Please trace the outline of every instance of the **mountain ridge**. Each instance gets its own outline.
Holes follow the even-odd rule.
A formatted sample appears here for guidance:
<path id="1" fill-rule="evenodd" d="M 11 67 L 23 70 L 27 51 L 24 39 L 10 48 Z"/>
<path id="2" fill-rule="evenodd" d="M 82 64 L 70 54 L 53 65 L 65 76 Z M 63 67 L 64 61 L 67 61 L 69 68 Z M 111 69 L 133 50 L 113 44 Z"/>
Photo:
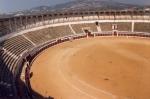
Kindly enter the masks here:
<path id="1" fill-rule="evenodd" d="M 111 9 L 119 10 L 122 9 L 128 9 L 142 7 L 138 5 L 128 4 L 122 3 L 111 0 L 73 0 L 75 1 L 71 1 L 66 3 L 60 4 L 58 4 L 54 6 L 46 6 L 36 7 L 30 10 L 35 10 L 39 9 L 44 11 L 45 9 L 43 8 L 46 8 L 46 10 L 51 11 L 58 11 L 56 10 L 63 11 L 75 10 L 88 9 L 105 9 L 103 10 L 108 9 L 106 10 Z"/>
<path id="2" fill-rule="evenodd" d="M 74 1 L 70 1 L 65 3 L 59 4 L 52 6 L 41 6 L 32 8 L 29 10 L 20 11 L 16 12 L 13 13 L 14 16 L 26 15 L 35 14 L 47 13 L 52 12 L 61 12 L 76 11 L 83 11 L 87 10 L 85 11 L 96 10 L 127 10 L 140 9 L 144 9 L 145 6 L 130 4 L 123 3 L 114 1 L 115 0 L 72 0 Z"/>

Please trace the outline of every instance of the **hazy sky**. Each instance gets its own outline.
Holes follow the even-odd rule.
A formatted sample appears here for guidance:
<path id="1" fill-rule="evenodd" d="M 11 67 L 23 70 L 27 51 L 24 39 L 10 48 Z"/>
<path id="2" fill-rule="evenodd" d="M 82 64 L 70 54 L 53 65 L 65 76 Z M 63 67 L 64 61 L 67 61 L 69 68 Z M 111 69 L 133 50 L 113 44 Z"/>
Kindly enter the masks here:
<path id="1" fill-rule="evenodd" d="M 66 2 L 70 1 L 72 0 L 0 0 L 0 13 L 9 12 L 17 11 L 25 9 L 29 9 L 37 6 L 46 5 L 53 5 Z M 114 0 L 116 1 L 128 3 L 137 4 L 149 4 L 150 6 L 150 0 Z"/>
<path id="2" fill-rule="evenodd" d="M 0 13 L 3 12 L 1 13 L 6 12 L 10 12 L 17 11 L 25 9 L 28 9 L 39 6 L 46 5 L 50 6 L 53 5 L 66 2 L 70 1 L 72 0 L 0 0 Z"/>

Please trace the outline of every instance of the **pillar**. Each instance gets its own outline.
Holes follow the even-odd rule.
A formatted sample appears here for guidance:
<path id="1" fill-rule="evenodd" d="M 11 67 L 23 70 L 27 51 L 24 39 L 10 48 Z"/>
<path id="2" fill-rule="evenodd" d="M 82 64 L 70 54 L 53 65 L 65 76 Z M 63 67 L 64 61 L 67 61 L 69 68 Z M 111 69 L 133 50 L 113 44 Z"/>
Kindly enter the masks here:
<path id="1" fill-rule="evenodd" d="M 134 32 L 135 22 L 133 20 L 132 23 L 131 32 Z"/>

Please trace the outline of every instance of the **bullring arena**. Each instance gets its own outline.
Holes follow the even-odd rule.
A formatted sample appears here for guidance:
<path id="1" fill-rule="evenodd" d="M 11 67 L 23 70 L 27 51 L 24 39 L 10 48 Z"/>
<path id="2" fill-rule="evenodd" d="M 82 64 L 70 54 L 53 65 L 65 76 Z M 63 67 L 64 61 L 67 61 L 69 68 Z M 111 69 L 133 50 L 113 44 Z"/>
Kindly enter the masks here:
<path id="1" fill-rule="evenodd" d="M 150 47 L 149 39 L 150 37 L 150 11 L 140 11 L 98 11 L 58 13 L 12 17 L 0 19 L 0 28 L 1 32 L 0 47 L 0 84 L 0 98 L 5 99 L 77 99 L 149 99 L 150 95 L 150 53 L 149 55 Z M 3 33 L 7 33 L 7 35 L 1 34 Z"/>
<path id="2" fill-rule="evenodd" d="M 33 63 L 31 71 L 33 72 L 33 76 L 31 80 L 32 89 L 36 90 L 43 95 L 46 96 L 50 95 L 55 97 L 57 99 L 73 99 L 71 98 L 78 99 L 115 99 L 145 99 L 150 97 L 149 92 L 150 88 L 149 85 L 149 71 L 150 73 L 149 65 L 150 53 L 149 55 L 150 45 L 149 40 L 135 38 L 131 38 L 127 39 L 128 38 L 102 37 L 95 38 L 83 39 L 70 42 L 66 42 L 57 46 L 57 45 L 53 47 L 46 50 L 39 55 Z"/>

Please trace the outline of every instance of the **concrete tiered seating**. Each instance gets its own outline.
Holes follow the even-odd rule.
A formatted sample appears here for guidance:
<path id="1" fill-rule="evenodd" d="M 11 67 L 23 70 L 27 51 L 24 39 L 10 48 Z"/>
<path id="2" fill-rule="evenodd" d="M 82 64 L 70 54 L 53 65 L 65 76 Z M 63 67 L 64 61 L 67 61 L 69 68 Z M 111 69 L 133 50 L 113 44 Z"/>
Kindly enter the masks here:
<path id="1" fill-rule="evenodd" d="M 117 30 L 122 31 L 131 31 L 132 24 L 131 23 L 127 23 L 126 21 L 126 23 L 118 22 L 117 25 L 118 26 Z"/>
<path id="2" fill-rule="evenodd" d="M 70 26 L 64 25 L 66 26 L 60 26 L 52 27 L 44 29 L 39 30 L 32 32 L 31 32 L 24 34 L 27 38 L 28 38 L 34 43 L 37 45 L 41 44 L 49 40 L 50 40 L 61 37 L 69 35 L 72 35 L 73 34 L 69 27 Z"/>
<path id="3" fill-rule="evenodd" d="M 14 88 L 13 79 L 12 80 L 13 77 L 12 72 L 9 70 L 13 67 L 13 63 L 17 60 L 12 60 L 14 59 L 9 57 L 11 56 L 5 54 L 4 50 L 0 49 L 0 90 L 1 88 L 0 93 L 0 97 L 11 97 L 15 95 L 15 91 L 12 89 Z M 8 61 L 9 59 L 9 63 Z"/>
<path id="4" fill-rule="evenodd" d="M 2 45 L 4 49 L 5 49 L 9 52 L 12 53 L 17 56 L 21 55 L 21 53 L 28 49 L 32 48 L 33 46 L 31 42 L 30 42 L 22 36 L 18 36 L 14 37 L 3 42 L 3 45 Z"/>
<path id="5" fill-rule="evenodd" d="M 3 42 L 2 42 L 1 46 L 3 47 L 4 51 L 4 53 L 2 53 L 2 59 L 5 64 L 6 66 L 5 65 L 5 69 L 7 65 L 7 68 L 14 74 L 16 69 L 17 63 L 17 61 L 20 56 L 24 51 L 32 48 L 34 46 L 22 36 L 17 36 L 15 37 L 14 37 Z"/>
<path id="6" fill-rule="evenodd" d="M 0 97 L 12 97 L 14 96 L 14 93 L 12 89 L 13 89 L 11 84 L 10 84 L 6 82 L 0 82 L 0 90 L 1 88 L 0 93 Z M 10 99 L 11 99 L 12 98 L 10 98 Z"/>
<path id="7" fill-rule="evenodd" d="M 5 35 L 5 33 L 1 31 L 0 32 L 0 37 Z"/>
<path id="8" fill-rule="evenodd" d="M 125 23 L 121 22 L 113 22 L 111 23 L 100 23 L 101 30 L 104 31 L 112 31 L 112 27 L 113 25 L 117 25 L 117 30 L 120 31 L 131 31 L 131 23 L 125 22 L 127 23 L 123 22 Z"/>
<path id="9" fill-rule="evenodd" d="M 8 21 L 4 22 L 6 23 L 0 23 L 0 37 L 5 35 L 9 33 L 10 31 L 8 23 Z"/>
<path id="10" fill-rule="evenodd" d="M 55 38 L 66 36 L 69 35 L 73 35 L 72 31 L 71 30 L 68 25 L 63 26 L 51 27 L 50 29 L 52 37 L 56 37 Z"/>
<path id="11" fill-rule="evenodd" d="M 104 31 L 112 31 L 112 23 L 100 23 L 101 30 Z"/>
<path id="12" fill-rule="evenodd" d="M 6 27 L 2 26 L 2 28 L 0 25 L 0 37 L 4 36 L 5 35 L 11 31 Z"/>
<path id="13" fill-rule="evenodd" d="M 134 27 L 135 31 L 136 32 L 150 32 L 150 23 L 135 23 L 135 29 Z"/>
<path id="14" fill-rule="evenodd" d="M 49 40 L 50 39 L 52 39 L 51 35 L 49 35 L 50 29 L 48 28 L 44 29 L 43 29 L 31 32 L 24 34 L 24 36 L 25 36 L 31 40 L 31 41 L 37 45 L 38 45 Z"/>
<path id="15" fill-rule="evenodd" d="M 1 91 L 0 95 L 1 97 L 4 96 L 8 97 L 11 96 L 15 95 L 14 92 L 15 92 L 14 89 L 14 80 L 13 78 L 16 72 L 17 68 L 17 64 L 19 57 L 24 51 L 33 47 L 33 45 L 27 40 L 22 36 L 18 36 L 14 37 L 0 43 L 0 85 L 2 93 Z"/>
<path id="16" fill-rule="evenodd" d="M 84 24 L 73 24 L 71 25 L 72 27 L 76 33 L 84 33 L 83 29 L 86 28 L 88 29 L 88 27 L 90 31 L 93 32 L 97 32 L 96 24 L 94 23 L 86 23 Z"/>

